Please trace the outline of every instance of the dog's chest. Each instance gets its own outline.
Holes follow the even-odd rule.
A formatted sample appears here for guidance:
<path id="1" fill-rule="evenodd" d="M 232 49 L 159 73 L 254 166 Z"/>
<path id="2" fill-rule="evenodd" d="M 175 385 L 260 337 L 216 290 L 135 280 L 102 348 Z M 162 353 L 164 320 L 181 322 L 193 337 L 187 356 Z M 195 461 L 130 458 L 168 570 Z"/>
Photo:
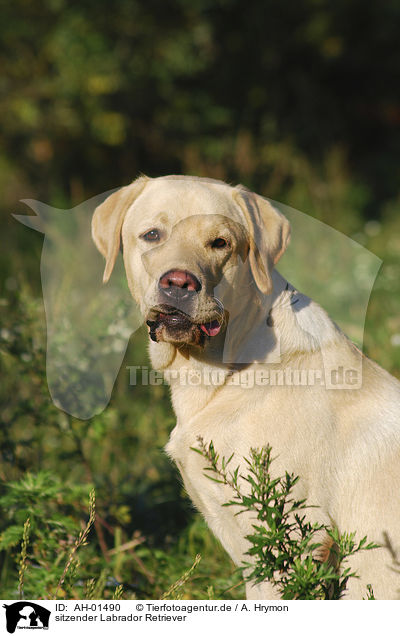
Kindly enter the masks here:
<path id="1" fill-rule="evenodd" d="M 237 509 L 223 505 L 232 499 L 234 494 L 230 487 L 219 484 L 209 479 L 205 470 L 208 465 L 205 459 L 192 448 L 198 446 L 196 437 L 178 424 L 172 432 L 170 439 L 165 448 L 166 452 L 175 462 L 180 472 L 186 490 L 196 508 L 201 512 L 209 526 L 236 564 L 241 565 L 244 553 L 249 549 L 244 536 L 250 532 L 251 525 L 250 520 L 245 519 L 244 515 L 236 516 Z"/>

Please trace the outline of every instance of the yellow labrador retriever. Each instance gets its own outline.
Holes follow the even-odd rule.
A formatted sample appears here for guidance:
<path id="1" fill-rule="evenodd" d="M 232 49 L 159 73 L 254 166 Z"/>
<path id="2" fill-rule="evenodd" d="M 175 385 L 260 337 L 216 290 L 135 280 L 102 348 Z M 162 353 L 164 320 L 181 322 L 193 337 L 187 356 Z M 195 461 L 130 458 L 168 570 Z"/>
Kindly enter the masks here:
<path id="1" fill-rule="evenodd" d="M 275 458 L 273 469 L 278 475 L 287 471 L 300 476 L 296 495 L 311 504 L 313 519 L 378 543 L 383 547 L 354 556 L 351 564 L 360 576 L 349 581 L 346 599 L 362 599 L 370 582 L 378 599 L 400 599 L 400 415 L 400 383 L 376 364 L 363 356 L 317 304 L 293 288 L 274 268 L 289 243 L 289 222 L 266 200 L 240 186 L 234 188 L 222 182 L 191 177 L 171 176 L 152 179 L 143 176 L 115 193 L 96 209 L 92 224 L 93 239 L 106 261 L 104 281 L 109 280 L 122 240 L 125 268 L 130 289 L 149 327 L 151 364 L 168 375 L 177 422 L 165 449 L 180 469 L 187 492 L 235 563 L 242 566 L 249 543 L 244 537 L 252 532 L 250 517 L 222 504 L 233 497 L 228 487 L 204 478 L 205 459 L 191 450 L 200 435 L 207 445 L 211 440 L 221 457 L 235 455 L 236 464 L 241 464 L 251 449 L 271 444 Z M 267 581 L 258 586 L 247 584 L 247 598 L 274 598 L 276 593 Z M 338 369 L 345 370 L 350 387 L 327 386 Z M 257 377 L 251 390 L 240 382 L 243 373 Z"/>

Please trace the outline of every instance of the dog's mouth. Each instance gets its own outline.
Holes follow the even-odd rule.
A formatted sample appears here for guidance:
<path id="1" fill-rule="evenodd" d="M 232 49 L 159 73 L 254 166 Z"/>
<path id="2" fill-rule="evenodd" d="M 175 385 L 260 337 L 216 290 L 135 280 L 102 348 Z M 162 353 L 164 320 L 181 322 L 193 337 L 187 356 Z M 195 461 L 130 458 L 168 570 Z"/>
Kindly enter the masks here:
<path id="1" fill-rule="evenodd" d="M 220 332 L 222 327 L 222 318 L 218 319 L 214 318 L 206 322 L 198 323 L 194 322 L 188 315 L 181 311 L 167 306 L 166 308 L 156 309 L 151 309 L 146 323 L 149 327 L 149 334 L 151 339 L 156 342 L 162 341 L 179 344 L 182 343 L 204 346 L 207 337 L 210 338 L 217 336 Z"/>

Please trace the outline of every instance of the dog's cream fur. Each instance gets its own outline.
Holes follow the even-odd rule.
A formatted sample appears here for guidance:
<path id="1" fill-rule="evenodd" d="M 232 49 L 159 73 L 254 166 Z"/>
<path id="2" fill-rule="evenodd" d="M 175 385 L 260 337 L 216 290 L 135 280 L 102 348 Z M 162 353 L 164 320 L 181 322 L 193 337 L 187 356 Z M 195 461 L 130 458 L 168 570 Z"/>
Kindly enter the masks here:
<path id="1" fill-rule="evenodd" d="M 241 465 L 251 449 L 271 444 L 275 460 L 272 467 L 275 474 L 293 473 L 300 476 L 296 498 L 307 498 L 313 520 L 337 527 L 340 532 L 356 531 L 358 539 L 365 536 L 384 547 L 355 555 L 350 564 L 361 577 L 350 579 L 345 598 L 360 599 L 366 595 L 366 584 L 371 583 L 377 599 L 400 599 L 400 383 L 372 361 L 363 356 L 318 305 L 289 286 L 274 268 L 289 240 L 289 223 L 264 199 L 239 187 L 233 188 L 221 182 L 191 177 L 140 178 L 112 195 L 96 210 L 93 221 L 93 240 L 106 259 L 105 280 L 109 279 L 122 238 L 125 267 L 130 290 L 146 318 L 157 303 L 157 283 L 164 272 L 173 269 L 191 271 L 203 284 L 190 318 L 197 325 L 217 317 L 225 324 L 219 335 L 205 338 L 204 347 L 184 340 L 175 343 L 167 328 L 158 342 L 150 341 L 150 357 L 156 370 L 198 372 L 202 377 L 216 370 L 226 375 L 223 385 L 182 383 L 170 372 L 172 403 L 178 420 L 165 450 L 179 467 L 188 494 L 235 563 L 242 566 L 249 544 L 244 535 L 252 533 L 249 514 L 235 515 L 235 508 L 221 505 L 233 497 L 229 489 L 204 477 L 205 460 L 191 450 L 200 435 L 207 445 L 211 440 L 221 457 L 234 455 L 233 466 Z M 317 382 L 308 386 L 278 385 L 253 386 L 250 390 L 232 381 L 244 370 L 299 369 L 325 373 L 339 367 L 362 371 L 362 384 L 356 388 L 328 389 Z M 247 584 L 247 598 L 274 598 L 276 593 L 267 581 L 259 585 Z M 231 246 L 229 250 L 211 250 L 210 239 L 223 235 Z M 143 235 L 154 227 L 160 230 L 160 239 L 156 244 L 143 241 Z"/>

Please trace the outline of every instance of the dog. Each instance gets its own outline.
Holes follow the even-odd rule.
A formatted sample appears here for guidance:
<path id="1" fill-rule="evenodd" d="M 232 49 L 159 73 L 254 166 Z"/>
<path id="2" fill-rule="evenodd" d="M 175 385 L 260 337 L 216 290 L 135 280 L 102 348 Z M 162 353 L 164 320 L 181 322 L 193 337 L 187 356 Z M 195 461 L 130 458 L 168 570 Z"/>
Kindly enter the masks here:
<path id="1" fill-rule="evenodd" d="M 188 494 L 236 565 L 242 566 L 250 545 L 245 536 L 252 533 L 252 520 L 248 514 L 237 515 L 235 507 L 222 505 L 233 498 L 230 487 L 204 478 L 205 458 L 194 451 L 200 437 L 206 445 L 212 441 L 221 458 L 233 456 L 243 474 L 247 473 L 244 458 L 249 457 L 250 449 L 271 445 L 275 459 L 271 468 L 275 476 L 290 472 L 300 477 L 296 487 L 296 499 L 307 499 L 309 520 L 336 527 L 340 533 L 355 531 L 358 540 L 365 536 L 381 547 L 353 555 L 351 565 L 359 577 L 349 579 L 345 599 L 362 599 L 370 583 L 377 599 L 400 599 L 400 416 L 400 383 L 357 349 L 320 306 L 294 288 L 274 268 L 289 244 L 290 226 L 286 218 L 264 198 L 241 187 L 210 179 L 174 175 L 156 178 L 141 177 L 109 196 L 93 213 L 92 238 L 105 260 L 104 283 L 109 279 L 121 245 L 129 289 L 150 329 L 149 353 L 154 368 L 168 375 L 177 421 L 165 450 L 178 467 Z M 261 371 L 268 373 L 306 372 L 315 379 L 305 386 L 298 382 L 255 383 L 251 390 L 240 385 L 240 374 Z M 255 585 L 251 581 L 246 584 L 247 599 L 277 598 L 276 588 L 267 581 Z M 337 368 L 350 370 L 349 386 L 327 388 L 321 377 L 330 378 Z M 182 382 L 182 370 L 202 379 L 218 372 L 219 382 Z M 321 538 L 322 547 L 328 555 L 331 541 L 328 535 Z"/>

